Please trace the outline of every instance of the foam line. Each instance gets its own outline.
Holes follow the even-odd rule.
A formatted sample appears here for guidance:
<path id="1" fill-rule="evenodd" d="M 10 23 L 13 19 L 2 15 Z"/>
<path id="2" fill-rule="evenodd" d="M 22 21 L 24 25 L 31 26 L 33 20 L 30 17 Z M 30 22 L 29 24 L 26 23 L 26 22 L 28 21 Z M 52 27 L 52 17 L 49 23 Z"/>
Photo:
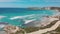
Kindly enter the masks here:
<path id="1" fill-rule="evenodd" d="M 30 20 L 26 20 L 25 23 L 26 24 L 36 20 L 37 19 L 34 19 Z"/>

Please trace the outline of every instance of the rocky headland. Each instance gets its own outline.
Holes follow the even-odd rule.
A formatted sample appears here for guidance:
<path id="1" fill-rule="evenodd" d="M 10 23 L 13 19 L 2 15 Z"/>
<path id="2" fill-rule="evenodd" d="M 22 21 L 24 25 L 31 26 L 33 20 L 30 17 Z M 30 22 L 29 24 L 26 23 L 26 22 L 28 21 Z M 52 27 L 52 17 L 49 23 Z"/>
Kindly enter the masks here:
<path id="1" fill-rule="evenodd" d="M 55 10 L 60 12 L 60 7 L 30 7 L 26 9 L 33 10 Z"/>

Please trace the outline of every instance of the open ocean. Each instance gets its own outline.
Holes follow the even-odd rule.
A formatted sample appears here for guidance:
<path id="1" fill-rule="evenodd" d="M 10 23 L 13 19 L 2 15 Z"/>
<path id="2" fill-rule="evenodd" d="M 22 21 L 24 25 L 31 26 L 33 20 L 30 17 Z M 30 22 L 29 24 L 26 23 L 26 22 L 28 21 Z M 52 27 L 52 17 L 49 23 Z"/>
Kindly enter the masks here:
<path id="1" fill-rule="evenodd" d="M 42 20 L 40 19 L 44 16 L 50 16 L 56 13 L 56 11 L 50 10 L 31 10 L 24 8 L 0 8 L 0 16 L 6 16 L 2 18 L 0 18 L 0 22 L 6 22 L 12 25 L 18 26 L 22 26 L 23 24 L 27 24 L 28 22 L 26 21 L 33 20 Z"/>

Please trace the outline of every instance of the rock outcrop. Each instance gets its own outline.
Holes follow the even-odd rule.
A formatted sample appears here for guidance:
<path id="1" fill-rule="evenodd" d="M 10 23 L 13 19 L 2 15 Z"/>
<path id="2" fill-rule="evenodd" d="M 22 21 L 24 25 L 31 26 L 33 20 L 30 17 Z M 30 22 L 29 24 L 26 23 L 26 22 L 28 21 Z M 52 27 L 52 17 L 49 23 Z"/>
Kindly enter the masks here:
<path id="1" fill-rule="evenodd" d="M 8 34 L 26 34 L 26 31 L 21 28 L 20 28 L 16 26 L 8 25 L 4 27 L 4 31 Z"/>

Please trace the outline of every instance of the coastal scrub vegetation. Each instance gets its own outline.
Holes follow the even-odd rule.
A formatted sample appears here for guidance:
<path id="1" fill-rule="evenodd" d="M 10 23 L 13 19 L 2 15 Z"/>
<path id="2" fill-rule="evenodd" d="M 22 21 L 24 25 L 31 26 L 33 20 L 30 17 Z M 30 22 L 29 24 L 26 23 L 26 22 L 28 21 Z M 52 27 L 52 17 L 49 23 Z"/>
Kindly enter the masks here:
<path id="1" fill-rule="evenodd" d="M 36 31 L 37 31 L 41 28 L 39 27 L 25 27 L 27 28 L 22 28 L 28 33 L 33 32 Z"/>
<path id="2" fill-rule="evenodd" d="M 30 27 L 22 28 L 28 33 L 36 31 L 39 31 L 37 30 L 48 28 L 55 24 L 58 20 L 52 22 L 50 22 L 52 23 L 44 27 Z"/>

